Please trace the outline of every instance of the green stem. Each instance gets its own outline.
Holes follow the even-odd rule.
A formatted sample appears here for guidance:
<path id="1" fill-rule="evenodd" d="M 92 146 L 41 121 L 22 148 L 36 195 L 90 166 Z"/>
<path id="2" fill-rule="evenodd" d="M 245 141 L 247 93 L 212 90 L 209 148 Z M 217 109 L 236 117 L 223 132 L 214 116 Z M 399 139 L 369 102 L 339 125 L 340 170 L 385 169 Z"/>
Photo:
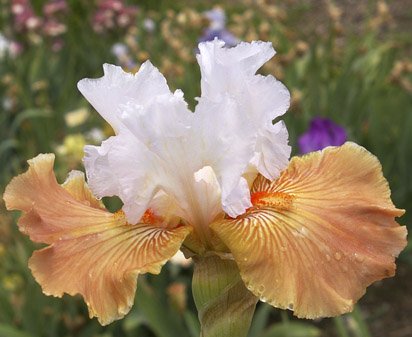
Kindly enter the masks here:
<path id="1" fill-rule="evenodd" d="M 247 290 L 240 276 L 238 268 L 235 262 L 231 260 L 224 260 L 217 256 L 196 257 L 192 287 L 195 303 L 198 310 L 198 314 L 201 325 L 201 337 L 246 337 L 251 323 L 257 301 L 257 298 Z"/>
<path id="2" fill-rule="evenodd" d="M 335 325 L 336 329 L 337 329 L 339 337 L 349 337 L 349 335 L 347 331 L 344 323 L 342 317 L 336 317 L 334 318 L 333 318 Z"/>

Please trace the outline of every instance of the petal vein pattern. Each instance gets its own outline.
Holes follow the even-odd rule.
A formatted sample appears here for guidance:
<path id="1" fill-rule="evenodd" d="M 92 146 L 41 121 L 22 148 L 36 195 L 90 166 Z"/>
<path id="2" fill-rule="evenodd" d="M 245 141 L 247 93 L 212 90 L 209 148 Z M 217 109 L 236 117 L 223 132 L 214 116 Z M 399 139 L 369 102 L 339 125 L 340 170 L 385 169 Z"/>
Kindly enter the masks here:
<path id="1" fill-rule="evenodd" d="M 297 317 L 312 318 L 334 316 L 350 311 L 357 300 L 364 294 L 366 287 L 375 281 L 395 275 L 395 258 L 406 245 L 406 227 L 397 225 L 394 219 L 405 212 L 395 208 L 390 198 L 390 191 L 378 160 L 363 148 L 353 143 L 347 143 L 341 147 L 330 147 L 300 158 L 295 157 L 278 179 L 272 182 L 259 175 L 251 190 L 253 207 L 237 219 L 214 222 L 211 227 L 229 248 L 238 264 L 241 275 L 247 287 L 257 296 L 276 307 L 293 310 Z"/>
<path id="2" fill-rule="evenodd" d="M 32 273 L 41 286 L 45 294 L 61 297 L 65 293 L 72 295 L 81 294 L 84 298 L 89 310 L 90 317 L 96 316 L 101 324 L 106 325 L 128 313 L 133 304 L 138 274 L 149 273 L 159 274 L 161 266 L 178 251 L 184 239 L 190 231 L 190 227 L 179 226 L 168 229 L 166 224 L 146 223 L 128 224 L 122 212 L 113 214 L 106 211 L 101 203 L 90 193 L 84 180 L 84 175 L 79 172 L 72 172 L 62 187 L 58 184 L 53 173 L 54 154 L 42 154 L 29 161 L 30 166 L 27 172 L 13 179 L 6 189 L 4 196 L 7 208 L 22 210 L 23 214 L 19 222 L 19 229 L 26 234 L 34 241 L 50 244 L 50 246 L 34 252 L 29 262 Z"/>
<path id="3" fill-rule="evenodd" d="M 224 211 L 232 217 L 238 216 L 251 206 L 249 189 L 245 175 L 255 175 L 259 172 L 269 178 L 275 178 L 287 164 L 290 152 L 287 131 L 283 123 L 272 124 L 272 120 L 285 112 L 289 104 L 289 94 L 285 87 L 271 76 L 264 77 L 254 73 L 275 54 L 271 44 L 260 42 L 240 45 L 231 49 L 224 49 L 221 41 L 217 40 L 199 45 L 200 53 L 198 58 L 202 75 L 202 94 L 194 113 L 190 112 L 180 91 L 170 92 L 163 77 L 151 64 L 145 63 L 136 75 L 122 73 L 120 68 L 106 65 L 104 76 L 96 80 L 82 80 L 79 84 L 79 89 L 98 111 L 116 129 L 116 135 L 106 141 L 99 147 L 86 146 L 85 164 L 89 185 L 97 197 L 118 195 L 124 203 L 123 209 L 129 222 L 136 223 L 148 207 L 150 200 L 160 192 L 165 193 L 179 206 L 178 215 L 195 227 L 206 226 Z M 194 174 L 206 167 L 211 167 L 218 183 L 214 193 L 210 193 L 211 188 L 197 182 Z M 211 200 L 205 203 L 201 202 L 206 188 Z M 206 210 L 199 210 L 205 204 L 211 207 Z M 146 85 L 151 89 L 144 89 Z"/>

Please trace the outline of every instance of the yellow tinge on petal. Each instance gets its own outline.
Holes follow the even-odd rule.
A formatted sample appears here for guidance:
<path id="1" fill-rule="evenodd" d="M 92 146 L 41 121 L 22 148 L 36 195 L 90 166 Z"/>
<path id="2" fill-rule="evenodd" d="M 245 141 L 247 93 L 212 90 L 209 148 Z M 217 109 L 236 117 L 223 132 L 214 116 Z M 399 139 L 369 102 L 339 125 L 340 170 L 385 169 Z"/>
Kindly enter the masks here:
<path id="1" fill-rule="evenodd" d="M 271 182 L 261 176 L 257 177 L 251 192 L 252 207 L 242 216 L 213 223 L 211 227 L 229 248 L 238 264 L 241 275 L 248 289 L 261 299 L 276 307 L 292 309 L 297 317 L 312 318 L 334 316 L 350 311 L 357 300 L 364 294 L 366 287 L 375 281 L 395 275 L 395 258 L 406 245 L 406 228 L 398 225 L 393 218 L 403 215 L 404 211 L 395 208 L 390 198 L 390 192 L 387 182 L 383 176 L 379 161 L 363 148 L 353 143 L 347 143 L 340 147 L 332 147 L 301 157 L 292 158 L 289 166 L 276 181 Z"/>
<path id="2" fill-rule="evenodd" d="M 67 181 L 61 187 L 57 182 L 53 172 L 54 154 L 42 154 L 29 161 L 29 171 L 13 179 L 6 189 L 4 197 L 8 210 L 16 209 L 24 212 L 19 221 L 20 230 L 29 235 L 33 241 L 50 244 L 50 246 L 35 252 L 28 263 L 34 276 L 46 294 L 60 297 L 65 293 L 72 295 L 81 294 L 87 303 L 91 317 L 97 316 L 101 324 L 107 324 L 126 315 L 133 304 L 136 287 L 137 275 L 148 272 L 159 273 L 161 266 L 177 252 L 191 228 L 180 226 L 168 229 L 154 223 L 139 223 L 135 225 L 128 224 L 122 212 L 113 214 L 105 210 L 103 204 L 95 199 L 87 187 L 83 175 L 78 172 L 71 173 Z"/>

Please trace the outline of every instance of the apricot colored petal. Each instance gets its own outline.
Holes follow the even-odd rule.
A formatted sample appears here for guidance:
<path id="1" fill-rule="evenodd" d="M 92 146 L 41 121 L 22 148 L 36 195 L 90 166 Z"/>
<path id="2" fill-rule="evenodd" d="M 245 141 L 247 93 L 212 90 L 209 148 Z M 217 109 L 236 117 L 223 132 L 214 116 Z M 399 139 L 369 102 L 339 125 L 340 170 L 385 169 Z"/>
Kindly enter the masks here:
<path id="1" fill-rule="evenodd" d="M 45 294 L 60 297 L 65 293 L 72 295 L 81 294 L 84 298 L 89 310 L 90 317 L 97 317 L 100 323 L 104 325 L 121 318 L 128 312 L 133 304 L 136 287 L 137 275 L 149 272 L 156 274 L 160 272 L 161 266 L 169 260 L 179 249 L 184 239 L 190 231 L 190 227 L 179 226 L 168 230 L 166 224 L 140 223 L 133 225 L 128 224 L 122 211 L 114 214 L 104 210 L 102 205 L 92 196 L 84 181 L 84 176 L 76 172 L 72 173 L 62 187 L 58 184 L 53 173 L 54 154 L 42 154 L 29 161 L 29 171 L 13 179 L 6 189 L 4 197 L 8 209 L 23 210 L 23 215 L 19 222 L 20 229 L 36 241 L 51 244 L 50 246 L 35 252 L 28 263 L 32 273 L 41 286 Z"/>
<path id="2" fill-rule="evenodd" d="M 347 143 L 340 147 L 333 147 L 301 157 L 293 158 L 288 167 L 277 180 L 272 182 L 259 175 L 251 191 L 253 207 L 245 214 L 235 219 L 228 219 L 213 223 L 211 227 L 229 248 L 238 264 L 241 275 L 248 289 L 261 299 L 276 307 L 292 309 L 297 317 L 312 318 L 334 316 L 350 311 L 357 300 L 364 294 L 366 287 L 375 281 L 394 275 L 396 267 L 394 261 L 406 244 L 406 227 L 397 225 L 394 219 L 405 212 L 395 208 L 390 198 L 390 192 L 387 182 L 383 176 L 379 161 L 363 148 L 353 143 Z"/>
<path id="3" fill-rule="evenodd" d="M 112 214 L 102 209 L 98 202 L 85 187 L 83 177 L 83 189 L 77 178 L 69 176 L 65 187 L 60 186 L 56 180 L 53 170 L 54 154 L 41 154 L 28 161 L 29 165 L 28 171 L 12 179 L 5 191 L 4 199 L 8 210 L 22 210 L 23 214 L 18 222 L 19 229 L 30 237 L 32 241 L 50 244 L 62 238 L 73 237 L 91 231 L 96 227 L 111 221 L 113 217 Z"/>
<path id="4" fill-rule="evenodd" d="M 95 198 L 87 185 L 85 181 L 85 177 L 84 173 L 79 171 L 73 170 L 69 174 L 66 180 L 62 185 L 63 188 L 70 193 L 72 197 L 78 201 L 83 203 L 88 206 L 95 208 L 99 208 L 105 211 L 105 207 L 101 200 Z"/>
<path id="5" fill-rule="evenodd" d="M 136 290 L 137 276 L 144 273 L 158 274 L 161 268 L 178 250 L 188 232 L 188 227 L 180 227 L 170 230 L 143 224 L 131 225 L 126 223 L 123 217 L 121 222 L 113 216 L 113 222 L 101 226 L 100 230 L 70 239 L 58 241 L 51 246 L 34 253 L 29 262 L 29 266 L 35 278 L 41 286 L 45 294 L 60 297 L 65 293 L 72 295 L 81 294 L 84 298 L 89 310 L 89 314 L 91 318 L 96 316 L 101 324 L 105 325 L 123 317 L 128 313 L 134 302 L 134 295 Z"/>

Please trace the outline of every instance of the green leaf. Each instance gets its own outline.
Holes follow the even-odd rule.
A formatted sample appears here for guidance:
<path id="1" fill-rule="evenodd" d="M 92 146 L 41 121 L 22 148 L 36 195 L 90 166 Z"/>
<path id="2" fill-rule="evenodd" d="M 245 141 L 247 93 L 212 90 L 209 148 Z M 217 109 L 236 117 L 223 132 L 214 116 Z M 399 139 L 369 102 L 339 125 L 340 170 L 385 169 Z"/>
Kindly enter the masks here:
<path id="1" fill-rule="evenodd" d="M 166 296 L 163 294 L 155 292 L 153 288 L 149 286 L 145 279 L 142 276 L 139 280 L 139 287 L 137 293 L 136 303 L 139 313 L 143 317 L 146 324 L 158 337 L 175 337 L 188 336 L 182 321 L 178 312 L 169 306 L 165 300 Z"/>
<path id="2" fill-rule="evenodd" d="M 125 331 L 129 332 L 134 330 L 138 328 L 139 326 L 144 325 L 145 321 L 145 318 L 141 315 L 137 313 L 135 313 L 125 317 L 123 320 L 122 325 Z"/>
<path id="3" fill-rule="evenodd" d="M 0 322 L 0 337 L 35 337 L 33 336 L 28 334 L 17 329 L 12 326 L 5 324 L 1 324 Z"/>
<path id="4" fill-rule="evenodd" d="M 357 337 L 371 337 L 368 327 L 364 319 L 363 320 L 362 314 L 358 306 L 355 306 L 353 312 L 349 314 L 354 320 L 354 324 L 352 324 L 352 328 L 354 332 Z"/>
<path id="5" fill-rule="evenodd" d="M 305 323 L 293 322 L 287 323 L 281 323 L 275 324 L 268 328 L 260 337 L 316 337 L 320 336 L 321 332 L 319 329 L 311 325 Z"/>
<path id="6" fill-rule="evenodd" d="M 183 314 L 184 319 L 190 333 L 190 336 L 193 337 L 198 337 L 200 333 L 200 324 L 195 314 L 190 311 L 185 311 Z"/>
<path id="7" fill-rule="evenodd" d="M 275 309 L 271 306 L 265 303 L 261 302 L 259 305 L 253 318 L 248 337 L 255 337 L 260 336 L 263 332 L 267 324 L 268 319 L 271 311 Z"/>
<path id="8" fill-rule="evenodd" d="M 201 337 L 246 337 L 248 332 L 255 308 L 258 299 L 250 292 L 246 288 L 240 276 L 238 268 L 235 262 L 231 260 L 224 260 L 217 256 L 207 256 L 209 257 L 196 258 L 192 286 L 193 294 L 201 326 Z"/>
<path id="9" fill-rule="evenodd" d="M 24 121 L 29 119 L 44 118 L 51 118 L 52 116 L 50 112 L 45 110 L 32 108 L 34 109 L 28 109 L 20 112 L 13 122 L 10 128 L 14 134 L 18 128 L 19 128 Z"/>

